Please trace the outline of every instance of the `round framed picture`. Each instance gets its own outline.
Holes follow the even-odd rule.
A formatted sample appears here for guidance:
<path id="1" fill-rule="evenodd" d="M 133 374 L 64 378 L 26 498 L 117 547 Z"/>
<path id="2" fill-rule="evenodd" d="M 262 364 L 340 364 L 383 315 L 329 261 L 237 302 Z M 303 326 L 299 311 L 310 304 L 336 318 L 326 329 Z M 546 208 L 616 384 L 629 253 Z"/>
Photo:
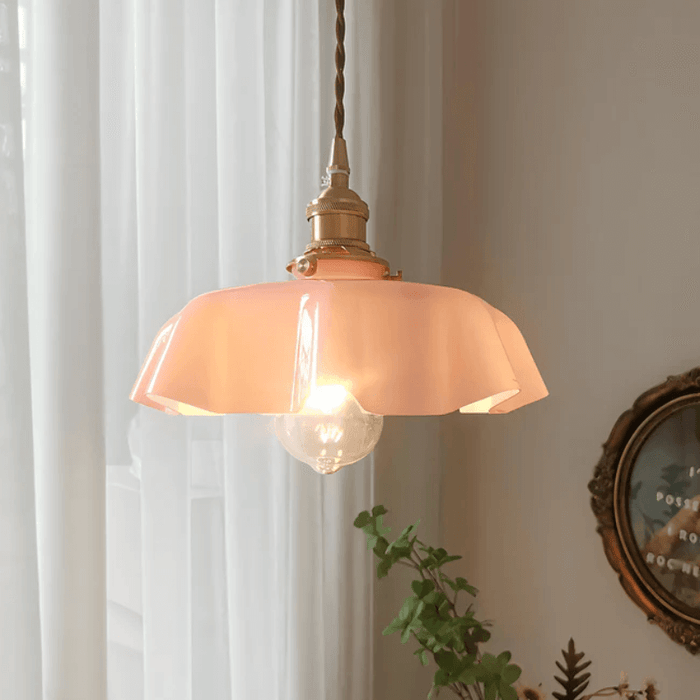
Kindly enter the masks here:
<path id="1" fill-rule="evenodd" d="M 685 374 L 672 377 L 641 395 L 630 409 L 620 416 L 603 448 L 603 454 L 589 486 L 592 507 L 597 519 L 606 554 L 627 593 L 647 614 L 648 619 L 659 626 L 673 639 L 694 654 L 700 652 L 700 367 Z"/>

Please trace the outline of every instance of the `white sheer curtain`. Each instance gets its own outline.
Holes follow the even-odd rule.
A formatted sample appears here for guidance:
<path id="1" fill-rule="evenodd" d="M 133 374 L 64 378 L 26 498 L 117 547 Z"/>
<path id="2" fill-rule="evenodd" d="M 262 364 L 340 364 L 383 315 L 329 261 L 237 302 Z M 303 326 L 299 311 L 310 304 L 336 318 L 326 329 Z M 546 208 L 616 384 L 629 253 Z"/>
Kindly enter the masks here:
<path id="1" fill-rule="evenodd" d="M 22 130 L 20 79 L 20 47 L 17 6 L 16 2 L 0 2 L 0 484 L 0 686 L 0 697 L 39 700 L 42 692 L 41 657 L 32 434 L 32 419 L 26 277 L 25 214 L 23 187 Z"/>
<path id="2" fill-rule="evenodd" d="M 24 290 L 22 167 L 18 143 L 19 79 L 1 84 L 12 108 L 1 117 L 16 133 L 13 155 L 4 155 L 0 247 L 0 401 L 6 489 L 3 498 L 2 570 L 19 604 L 0 607 L 23 651 L 21 670 L 9 675 L 8 656 L 0 655 L 0 698 L 61 700 L 217 700 L 247 698 L 285 700 L 354 700 L 425 697 L 401 648 L 377 639 L 397 596 L 388 582 L 375 599 L 371 560 L 351 522 L 359 511 L 383 500 L 398 519 L 422 517 L 430 533 L 436 531 L 439 473 L 438 419 L 389 419 L 375 456 L 325 479 L 289 457 L 277 443 L 266 417 L 173 418 L 130 404 L 127 393 L 159 325 L 195 295 L 220 287 L 288 279 L 284 267 L 310 237 L 303 207 L 317 194 L 332 133 L 332 91 L 335 9 L 332 0 L 35 0 L 27 6 L 26 192 L 28 307 Z M 441 4 L 416 0 L 348 1 L 347 129 L 354 188 L 371 204 L 370 241 L 412 281 L 439 283 L 441 250 Z M 9 59 L 17 67 L 16 3 L 0 0 L 8 8 Z M 32 483 L 32 429 L 36 480 L 36 519 Z M 27 327 L 31 353 L 31 405 Z"/>

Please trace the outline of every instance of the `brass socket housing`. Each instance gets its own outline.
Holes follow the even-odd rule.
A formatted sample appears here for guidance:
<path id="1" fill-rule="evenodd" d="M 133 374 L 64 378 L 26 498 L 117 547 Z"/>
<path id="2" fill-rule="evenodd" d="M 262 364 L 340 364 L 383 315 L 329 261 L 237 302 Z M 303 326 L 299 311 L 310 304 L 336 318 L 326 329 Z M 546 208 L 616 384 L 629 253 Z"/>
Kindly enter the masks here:
<path id="1" fill-rule="evenodd" d="M 346 278 L 369 279 L 400 279 L 400 274 L 391 278 L 389 263 L 377 257 L 366 242 L 366 224 L 369 218 L 369 207 L 349 186 L 349 169 L 346 141 L 337 137 L 333 140 L 327 172 L 330 180 L 329 186 L 306 207 L 306 215 L 311 224 L 312 240 L 306 248 L 305 253 L 290 262 L 286 269 L 298 278 L 332 278 Z M 354 263 L 349 265 L 326 264 L 331 261 Z"/>

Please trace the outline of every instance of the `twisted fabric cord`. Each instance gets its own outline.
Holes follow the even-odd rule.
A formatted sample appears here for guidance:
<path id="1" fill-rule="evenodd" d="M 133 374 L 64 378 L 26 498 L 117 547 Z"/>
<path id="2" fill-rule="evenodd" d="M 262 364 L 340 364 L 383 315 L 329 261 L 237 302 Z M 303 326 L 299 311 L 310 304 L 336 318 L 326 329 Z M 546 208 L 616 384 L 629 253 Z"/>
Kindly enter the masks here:
<path id="1" fill-rule="evenodd" d="M 336 38 L 337 42 L 335 56 L 336 70 L 335 89 L 336 103 L 334 116 L 335 118 L 336 138 L 343 138 L 343 132 L 345 117 L 345 113 L 343 101 L 345 89 L 344 70 L 346 57 L 344 48 L 345 28 L 346 28 L 344 14 L 345 0 L 336 0 L 337 17 L 336 24 Z"/>

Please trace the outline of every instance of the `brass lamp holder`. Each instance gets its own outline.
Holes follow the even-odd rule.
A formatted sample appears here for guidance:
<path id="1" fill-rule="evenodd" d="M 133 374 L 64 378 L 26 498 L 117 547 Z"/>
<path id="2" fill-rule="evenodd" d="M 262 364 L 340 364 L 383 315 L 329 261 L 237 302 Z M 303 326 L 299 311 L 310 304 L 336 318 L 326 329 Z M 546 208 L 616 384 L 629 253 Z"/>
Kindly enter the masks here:
<path id="1" fill-rule="evenodd" d="M 332 145 L 327 173 L 329 177 L 329 186 L 306 207 L 306 215 L 312 226 L 312 239 L 302 255 L 291 261 L 285 268 L 298 279 L 318 279 L 322 280 L 341 279 L 402 280 L 402 271 L 391 277 L 389 262 L 376 256 L 366 241 L 366 224 L 369 218 L 369 207 L 349 186 L 350 171 L 346 143 L 343 137 L 345 114 L 343 100 L 345 88 L 344 74 L 345 58 L 344 40 L 345 36 L 344 0 L 335 0 L 337 10 L 335 63 L 336 67 L 335 88 L 336 103 L 334 115 L 336 132 Z"/>
<path id="2" fill-rule="evenodd" d="M 329 165 L 326 169 L 331 183 L 318 197 L 308 204 L 306 211 L 307 220 L 311 222 L 312 240 L 306 247 L 305 252 L 290 262 L 286 269 L 298 279 L 369 279 L 402 280 L 402 271 L 392 277 L 389 263 L 375 254 L 366 241 L 366 224 L 369 218 L 369 208 L 356 192 L 349 188 L 349 169 L 346 141 L 337 135 L 332 142 Z"/>

